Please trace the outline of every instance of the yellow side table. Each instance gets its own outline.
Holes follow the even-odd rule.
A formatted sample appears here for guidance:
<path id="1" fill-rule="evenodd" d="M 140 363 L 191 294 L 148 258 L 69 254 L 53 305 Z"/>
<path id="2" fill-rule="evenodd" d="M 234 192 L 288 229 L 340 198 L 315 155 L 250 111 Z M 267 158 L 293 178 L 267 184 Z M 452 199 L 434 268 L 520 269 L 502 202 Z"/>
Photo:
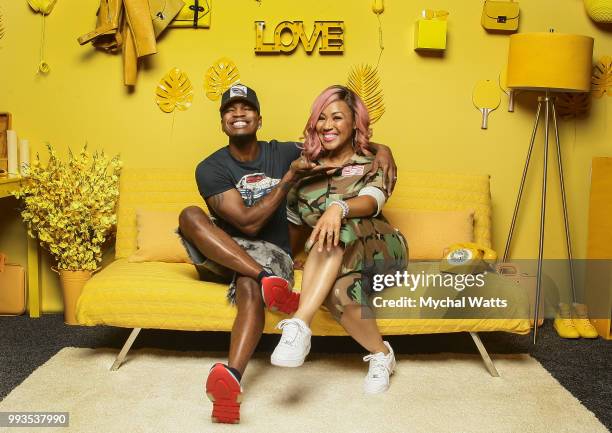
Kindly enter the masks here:
<path id="1" fill-rule="evenodd" d="M 29 237 L 26 232 L 28 254 L 27 263 L 28 295 L 28 308 L 30 316 L 34 318 L 40 317 L 41 313 L 41 297 L 39 273 L 39 259 L 38 244 L 37 240 Z M 24 179 L 20 176 L 16 175 L 8 175 L 8 177 L 0 177 L 0 199 L 12 196 L 12 191 L 19 189 Z"/>

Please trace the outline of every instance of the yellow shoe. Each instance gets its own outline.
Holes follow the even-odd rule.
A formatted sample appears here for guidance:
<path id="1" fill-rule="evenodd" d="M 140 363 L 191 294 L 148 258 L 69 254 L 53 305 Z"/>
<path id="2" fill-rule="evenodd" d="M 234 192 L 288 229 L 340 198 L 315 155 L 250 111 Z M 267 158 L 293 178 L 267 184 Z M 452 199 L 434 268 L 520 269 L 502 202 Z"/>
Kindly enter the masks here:
<path id="1" fill-rule="evenodd" d="M 598 333 L 594 326 L 591 323 L 588 317 L 586 305 L 582 304 L 574 303 L 571 314 L 572 320 L 576 329 L 582 338 L 598 338 Z"/>
<path id="2" fill-rule="evenodd" d="M 576 339 L 580 337 L 580 334 L 576 328 L 574 323 L 571 317 L 570 308 L 568 304 L 560 303 L 553 325 L 559 336 L 563 338 Z"/>

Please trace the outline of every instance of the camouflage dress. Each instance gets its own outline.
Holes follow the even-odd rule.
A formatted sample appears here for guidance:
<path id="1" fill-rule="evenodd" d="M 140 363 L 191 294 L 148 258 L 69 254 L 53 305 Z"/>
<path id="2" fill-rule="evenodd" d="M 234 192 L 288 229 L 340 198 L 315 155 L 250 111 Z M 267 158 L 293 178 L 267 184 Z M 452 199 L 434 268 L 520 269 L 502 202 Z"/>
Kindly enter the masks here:
<path id="1" fill-rule="evenodd" d="M 374 293 L 371 282 L 373 274 L 394 274 L 407 268 L 407 244 L 402 234 L 388 223 L 381 213 L 377 216 L 343 219 L 340 234 L 340 240 L 345 250 L 341 267 L 336 281 L 325 304 L 335 318 L 339 319 L 346 305 L 354 304 L 364 306 L 369 304 L 370 295 Z M 330 175 L 323 175 L 305 179 L 298 183 L 288 198 L 288 206 L 299 215 L 301 221 L 309 226 L 314 227 L 331 202 L 335 200 L 347 200 L 357 197 L 361 189 L 367 186 L 379 188 L 387 196 L 383 182 L 382 169 L 375 173 L 369 173 L 374 158 L 354 154 L 350 161 Z M 309 252 L 309 244 L 305 251 Z"/>

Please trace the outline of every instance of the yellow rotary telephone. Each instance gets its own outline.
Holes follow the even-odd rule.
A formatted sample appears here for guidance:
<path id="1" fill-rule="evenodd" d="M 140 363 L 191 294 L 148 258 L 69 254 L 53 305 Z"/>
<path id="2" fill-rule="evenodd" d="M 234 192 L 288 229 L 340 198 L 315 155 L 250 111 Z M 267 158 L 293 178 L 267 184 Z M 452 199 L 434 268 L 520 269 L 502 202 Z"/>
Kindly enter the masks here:
<path id="1" fill-rule="evenodd" d="M 476 274 L 481 273 L 488 269 L 497 259 L 497 253 L 492 249 L 473 243 L 470 242 L 454 244 L 444 251 L 444 257 L 440 264 L 440 271 L 443 272 L 458 274 Z"/>

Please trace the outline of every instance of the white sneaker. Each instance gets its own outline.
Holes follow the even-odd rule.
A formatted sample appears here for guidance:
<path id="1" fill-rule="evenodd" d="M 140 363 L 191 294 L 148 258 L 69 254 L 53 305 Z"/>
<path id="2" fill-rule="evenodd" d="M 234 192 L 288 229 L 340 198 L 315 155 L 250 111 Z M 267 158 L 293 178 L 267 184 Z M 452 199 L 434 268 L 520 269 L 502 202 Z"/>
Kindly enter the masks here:
<path id="1" fill-rule="evenodd" d="M 385 392 L 389 387 L 389 378 L 395 369 L 396 363 L 393 350 L 388 342 L 384 341 L 385 346 L 389 349 L 389 354 L 386 355 L 381 352 L 368 355 L 363 358 L 364 361 L 369 362 L 369 370 L 364 382 L 364 392 L 368 394 L 373 394 Z"/>
<path id="2" fill-rule="evenodd" d="M 311 348 L 311 337 L 312 333 L 308 326 L 305 322 L 298 318 L 284 319 L 278 323 L 277 328 L 282 329 L 282 335 L 280 341 L 271 355 L 271 363 L 276 366 L 287 367 L 298 367 L 302 365 Z"/>

